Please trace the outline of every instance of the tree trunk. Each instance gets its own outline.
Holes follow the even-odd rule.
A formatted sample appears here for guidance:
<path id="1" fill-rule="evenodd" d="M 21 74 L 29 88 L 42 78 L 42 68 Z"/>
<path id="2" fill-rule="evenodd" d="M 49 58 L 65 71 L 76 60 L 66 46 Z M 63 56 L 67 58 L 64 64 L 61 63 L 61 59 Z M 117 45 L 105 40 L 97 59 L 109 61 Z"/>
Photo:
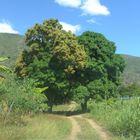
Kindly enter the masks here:
<path id="1" fill-rule="evenodd" d="M 53 105 L 51 103 L 48 107 L 48 112 L 51 113 L 52 113 L 52 111 Z"/>
<path id="2" fill-rule="evenodd" d="M 87 110 L 87 101 L 83 102 L 85 103 L 81 103 L 81 106 L 82 112 L 86 112 Z"/>

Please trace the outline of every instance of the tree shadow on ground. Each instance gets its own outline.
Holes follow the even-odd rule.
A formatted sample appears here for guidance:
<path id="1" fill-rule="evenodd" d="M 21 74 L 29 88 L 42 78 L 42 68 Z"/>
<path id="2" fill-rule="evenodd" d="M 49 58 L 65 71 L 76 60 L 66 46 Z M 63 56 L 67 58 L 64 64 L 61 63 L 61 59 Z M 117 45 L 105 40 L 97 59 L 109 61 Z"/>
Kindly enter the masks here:
<path id="1" fill-rule="evenodd" d="M 76 111 L 54 111 L 48 114 L 58 115 L 67 116 L 79 115 L 91 112 L 89 110 L 82 112 L 84 111 L 78 110 L 74 110 Z"/>

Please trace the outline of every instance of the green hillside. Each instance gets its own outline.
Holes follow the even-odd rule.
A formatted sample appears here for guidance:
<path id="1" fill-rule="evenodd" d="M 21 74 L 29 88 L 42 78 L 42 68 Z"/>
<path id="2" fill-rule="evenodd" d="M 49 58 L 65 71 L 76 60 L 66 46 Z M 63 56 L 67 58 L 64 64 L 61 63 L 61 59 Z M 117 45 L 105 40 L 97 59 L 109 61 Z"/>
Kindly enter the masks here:
<path id="1" fill-rule="evenodd" d="M 17 56 L 21 50 L 25 48 L 24 38 L 23 36 L 14 34 L 0 33 L 0 56 L 8 57 L 10 58 L 9 61 L 8 63 L 7 61 L 8 65 L 12 66 L 15 62 L 17 57 Z"/>
<path id="2" fill-rule="evenodd" d="M 12 34 L 0 33 L 0 56 L 5 56 L 10 58 L 8 63 L 8 65 L 13 66 L 20 51 L 25 48 L 24 36 Z M 125 59 L 126 67 L 123 75 L 125 83 L 129 83 L 134 82 L 135 84 L 135 82 L 140 84 L 140 57 L 138 57 L 127 55 L 123 55 L 121 56 Z"/>
<path id="3" fill-rule="evenodd" d="M 133 56 L 127 55 L 122 55 L 123 59 L 124 58 L 126 65 L 126 66 L 125 70 L 123 74 L 124 80 L 126 84 L 129 83 L 135 83 L 140 84 L 140 57 Z"/>

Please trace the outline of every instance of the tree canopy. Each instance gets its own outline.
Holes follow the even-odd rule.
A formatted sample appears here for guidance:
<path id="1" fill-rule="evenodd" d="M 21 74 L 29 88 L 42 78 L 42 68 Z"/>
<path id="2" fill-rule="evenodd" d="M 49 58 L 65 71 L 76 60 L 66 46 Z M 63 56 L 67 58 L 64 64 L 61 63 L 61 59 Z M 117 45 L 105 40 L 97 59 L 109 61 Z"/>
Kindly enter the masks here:
<path id="1" fill-rule="evenodd" d="M 104 37 L 102 34 L 88 31 L 77 37 L 73 34 L 71 32 L 67 32 L 62 29 L 62 26 L 57 19 L 49 19 L 41 24 L 37 24 L 33 27 L 28 30 L 26 34 L 26 43 L 29 49 L 22 51 L 19 57 L 16 64 L 15 71 L 18 76 L 23 78 L 27 76 L 36 80 L 36 86 L 39 88 L 43 88 L 47 87 L 44 92 L 48 99 L 48 105 L 52 108 L 53 104 L 57 104 L 66 102 L 73 99 L 77 102 L 80 103 L 83 110 L 87 110 L 87 102 L 90 98 L 94 98 L 97 94 L 106 99 L 112 96 L 115 96 L 115 92 L 116 88 L 120 83 L 120 75 L 123 71 L 124 67 L 124 62 L 120 55 L 115 54 L 116 48 L 115 44 Z"/>
<path id="2" fill-rule="evenodd" d="M 18 76 L 23 77 L 27 76 L 36 79 L 37 83 L 39 87 L 43 87 L 47 86 L 48 88 L 45 93 L 48 98 L 48 103 L 51 107 L 54 104 L 56 104 L 67 100 L 70 96 L 68 91 L 69 87 L 69 83 L 68 79 L 70 75 L 74 74 L 77 71 L 83 69 L 86 65 L 86 61 L 87 57 L 85 52 L 83 46 L 78 44 L 78 42 L 76 36 L 70 32 L 67 32 L 62 29 L 62 25 L 55 19 L 49 19 L 51 20 L 44 21 L 43 24 L 37 24 L 32 28 L 27 31 L 26 36 L 26 43 L 28 47 L 28 50 L 24 50 L 21 54 L 17 62 L 15 70 Z"/>
<path id="3" fill-rule="evenodd" d="M 76 88 L 78 93 L 76 93 L 82 95 L 84 101 L 85 101 L 83 109 L 84 111 L 87 107 L 87 102 L 90 98 L 94 98 L 97 94 L 101 96 L 102 98 L 106 99 L 113 96 L 113 97 L 116 96 L 116 88 L 120 83 L 120 76 L 123 71 L 125 66 L 124 61 L 120 55 L 116 54 L 115 55 L 116 48 L 115 44 L 104 37 L 102 34 L 93 32 L 87 31 L 78 37 L 79 44 L 84 46 L 86 52 L 88 57 L 87 60 L 87 64 L 84 70 L 80 71 L 80 72 L 75 74 L 76 82 Z M 81 86 L 83 89 L 83 86 L 87 88 L 85 89 L 88 90 L 87 94 L 83 93 L 82 89 L 81 91 Z M 81 100 L 81 97 L 79 97 L 79 100 Z M 76 98 L 77 102 L 78 98 Z M 81 106 L 83 106 L 82 103 Z"/>

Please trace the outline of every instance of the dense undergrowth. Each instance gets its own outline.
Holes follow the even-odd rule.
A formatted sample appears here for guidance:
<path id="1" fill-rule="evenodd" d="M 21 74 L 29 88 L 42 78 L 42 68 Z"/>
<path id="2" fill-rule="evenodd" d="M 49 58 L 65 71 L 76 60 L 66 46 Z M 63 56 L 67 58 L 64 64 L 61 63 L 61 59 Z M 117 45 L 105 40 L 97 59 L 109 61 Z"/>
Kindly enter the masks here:
<path id="1" fill-rule="evenodd" d="M 138 98 L 134 98 L 136 99 L 126 100 L 120 100 L 115 102 L 110 100 L 99 103 L 95 103 L 95 102 L 90 103 L 89 107 L 91 111 L 92 116 L 104 126 L 111 132 L 114 132 L 112 133 L 119 136 L 123 136 L 127 138 L 137 139 L 140 138 L 140 99 Z"/>
<path id="2" fill-rule="evenodd" d="M 33 84 L 33 81 L 28 79 L 22 80 L 22 81 L 17 79 L 13 76 L 9 75 L 11 76 L 7 76 L 6 79 L 0 80 L 0 118 L 1 122 L 8 123 L 21 123 L 22 125 L 22 116 L 28 114 L 32 114 L 45 111 L 47 110 L 47 106 L 45 102 L 46 100 L 46 96 L 40 93 L 36 92 L 36 89 Z"/>
<path id="3" fill-rule="evenodd" d="M 37 88 L 35 88 L 34 83 L 35 82 L 29 79 L 20 80 L 11 75 L 10 76 L 6 76 L 6 78 L 5 79 L 1 79 L 0 84 L 0 140 L 25 140 L 36 139 L 40 140 L 42 139 L 55 140 L 66 139 L 71 129 L 71 124 L 68 119 L 62 118 L 58 116 L 52 116 L 45 113 L 44 114 L 42 113 L 48 110 L 46 102 L 47 100 L 45 95 L 41 93 L 39 93 Z"/>

